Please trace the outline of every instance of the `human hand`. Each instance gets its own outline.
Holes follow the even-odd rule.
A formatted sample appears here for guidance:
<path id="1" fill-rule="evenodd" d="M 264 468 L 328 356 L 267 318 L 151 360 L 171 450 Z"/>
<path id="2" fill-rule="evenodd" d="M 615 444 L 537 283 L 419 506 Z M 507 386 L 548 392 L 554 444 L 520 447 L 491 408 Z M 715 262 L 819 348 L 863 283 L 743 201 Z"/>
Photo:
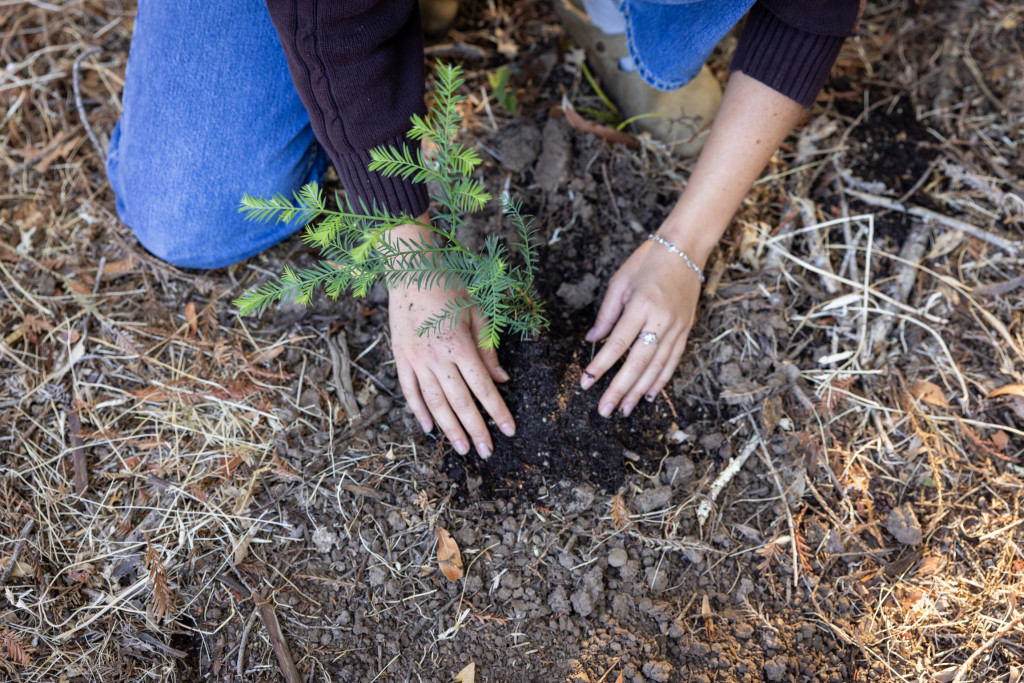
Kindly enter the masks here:
<path id="1" fill-rule="evenodd" d="M 493 444 L 483 418 L 474 401 L 474 395 L 505 435 L 513 436 L 516 431 L 513 418 L 493 382 L 505 382 L 510 378 L 498 362 L 496 351 L 478 348 L 478 335 L 486 322 L 474 307 L 469 316 L 463 315 L 454 328 L 420 335 L 416 331 L 426 319 L 442 310 L 448 301 L 460 293 L 440 286 L 419 289 L 415 284 L 389 290 L 389 319 L 394 357 L 402 390 L 422 428 L 428 433 L 437 424 L 460 454 L 468 453 L 472 442 L 481 457 L 486 458 L 493 453 Z M 416 240 L 423 228 L 410 225 L 391 230 L 394 238 Z"/>
<path id="2" fill-rule="evenodd" d="M 608 337 L 604 345 L 584 371 L 581 387 L 588 390 L 621 357 L 628 352 L 626 360 L 599 401 L 599 414 L 608 418 L 618 405 L 625 416 L 630 414 L 642 396 L 651 402 L 673 374 L 684 350 L 693 321 L 700 292 L 700 280 L 696 272 L 677 256 L 658 244 L 647 240 L 629 257 L 612 278 L 593 327 L 585 338 L 592 342 Z M 645 343 L 638 337 L 649 332 L 656 336 L 656 343 Z"/>

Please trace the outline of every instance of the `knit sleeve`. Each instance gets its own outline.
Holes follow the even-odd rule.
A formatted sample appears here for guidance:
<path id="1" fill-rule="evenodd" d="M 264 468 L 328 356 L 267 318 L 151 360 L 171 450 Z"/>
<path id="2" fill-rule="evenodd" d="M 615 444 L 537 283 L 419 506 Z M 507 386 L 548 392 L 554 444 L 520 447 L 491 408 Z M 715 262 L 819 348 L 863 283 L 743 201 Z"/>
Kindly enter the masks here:
<path id="1" fill-rule="evenodd" d="M 731 64 L 730 71 L 739 71 L 760 81 L 809 109 L 825 82 L 846 37 L 855 34 L 862 4 L 857 0 L 831 0 L 827 2 L 786 2 L 782 0 L 763 0 L 756 3 L 749 12 L 744 29 Z"/>
<path id="2" fill-rule="evenodd" d="M 428 199 L 425 185 L 368 172 L 369 150 L 380 145 L 402 147 L 414 145 L 405 138 L 412 113 L 425 114 L 424 93 L 423 41 L 417 0 L 267 0 L 267 5 L 284 49 L 292 79 L 309 114 L 314 133 L 329 155 L 350 198 L 385 207 L 391 212 L 418 216 L 427 209 Z"/>

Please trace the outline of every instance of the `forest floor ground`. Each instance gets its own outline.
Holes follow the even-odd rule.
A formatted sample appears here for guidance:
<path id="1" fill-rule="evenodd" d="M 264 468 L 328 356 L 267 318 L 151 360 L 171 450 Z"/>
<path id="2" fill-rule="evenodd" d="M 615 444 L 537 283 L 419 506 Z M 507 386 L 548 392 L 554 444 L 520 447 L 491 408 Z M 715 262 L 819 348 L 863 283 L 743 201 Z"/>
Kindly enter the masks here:
<path id="1" fill-rule="evenodd" d="M 696 324 L 680 369 L 658 399 L 629 418 L 596 418 L 596 392 L 575 392 L 575 379 L 593 348 L 581 339 L 613 271 L 670 210 L 694 163 L 672 159 L 642 135 L 630 150 L 573 127 L 561 112 L 563 94 L 580 110 L 603 108 L 548 4 L 467 1 L 452 33 L 428 46 L 428 61 L 460 59 L 466 69 L 466 138 L 483 149 L 481 177 L 494 194 L 507 185 L 536 217 L 543 245 L 541 283 L 554 324 L 545 340 L 505 345 L 514 378 L 505 391 L 519 418 L 519 436 L 484 463 L 419 430 L 400 393 L 390 355 L 385 294 L 274 308 L 259 318 L 238 318 L 231 300 L 291 262 L 311 261 L 298 236 L 237 266 L 208 272 L 180 271 L 149 256 L 117 217 L 100 155 L 119 114 L 134 2 L 1 3 L 0 90 L 0 678 L 18 681 L 277 681 L 284 675 L 277 647 L 286 647 L 302 681 L 451 681 L 472 662 L 477 682 L 1021 681 L 1024 674 L 1024 199 L 1024 13 L 999 2 L 869 3 L 859 38 L 848 40 L 821 97 L 752 190 L 711 261 Z M 466 576 L 453 583 L 437 570 L 438 529 L 446 530 L 460 547 Z M 505 64 L 518 97 L 517 117 L 508 116 L 492 95 L 486 76 Z M 735 32 L 715 51 L 710 66 L 724 83 Z M 746 460 L 713 502 L 712 483 L 736 458 Z M 475 220 L 474 234 L 504 230 L 497 214 Z M 76 59 L 93 45 L 100 51 L 80 61 L 80 106 L 72 86 Z"/>

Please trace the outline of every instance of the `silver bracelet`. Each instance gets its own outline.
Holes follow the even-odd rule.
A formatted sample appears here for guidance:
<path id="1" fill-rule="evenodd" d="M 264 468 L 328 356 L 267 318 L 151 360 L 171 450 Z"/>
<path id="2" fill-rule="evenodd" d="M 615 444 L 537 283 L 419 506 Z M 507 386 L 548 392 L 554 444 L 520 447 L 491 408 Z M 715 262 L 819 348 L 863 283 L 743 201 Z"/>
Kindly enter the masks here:
<path id="1" fill-rule="evenodd" d="M 700 282 L 705 283 L 705 277 L 700 267 L 690 259 L 690 257 L 677 247 L 676 244 L 668 242 L 659 236 L 653 234 L 649 234 L 647 239 L 658 243 L 666 247 L 668 251 L 681 257 L 689 268 L 695 271 L 699 278 Z"/>

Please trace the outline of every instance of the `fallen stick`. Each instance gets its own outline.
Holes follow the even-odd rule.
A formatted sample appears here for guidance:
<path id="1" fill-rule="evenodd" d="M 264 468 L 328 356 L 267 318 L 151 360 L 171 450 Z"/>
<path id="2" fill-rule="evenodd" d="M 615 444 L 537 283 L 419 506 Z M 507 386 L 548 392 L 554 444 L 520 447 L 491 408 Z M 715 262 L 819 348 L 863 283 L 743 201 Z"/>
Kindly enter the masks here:
<path id="1" fill-rule="evenodd" d="M 917 279 L 919 267 L 927 251 L 927 245 L 931 231 L 929 226 L 922 221 L 914 221 L 911 230 L 900 252 L 900 261 L 896 266 L 897 274 L 889 292 L 890 296 L 901 303 L 906 303 Z M 892 316 L 882 316 L 874 320 L 864 342 L 860 358 L 861 365 L 867 367 L 869 362 L 884 345 L 896 322 L 896 318 Z M 883 304 L 880 307 L 895 311 L 891 305 Z M 867 316 L 867 310 L 862 313 Z"/>
<path id="2" fill-rule="evenodd" d="M 244 599 L 252 598 L 258 615 L 266 631 L 273 648 L 286 683 L 303 683 L 303 679 L 292 657 L 272 604 L 259 595 L 251 592 L 241 583 L 224 574 L 219 574 L 216 579 L 226 586 Z"/>
<path id="3" fill-rule="evenodd" d="M 935 222 L 960 231 L 989 243 L 1003 250 L 1012 256 L 1016 256 L 1019 250 L 1018 245 L 1011 241 L 992 234 L 982 229 L 960 220 L 918 206 L 909 206 L 887 198 L 850 189 L 846 189 L 846 193 L 859 199 L 867 204 L 891 210 L 903 212 L 916 217 Z"/>
<path id="4" fill-rule="evenodd" d="M 357 420 L 361 414 L 355 395 L 354 387 L 351 376 L 351 362 L 347 344 L 347 338 L 343 331 L 339 331 L 334 338 L 328 338 L 328 347 L 332 364 L 332 374 L 334 385 L 348 421 Z"/>
<path id="5" fill-rule="evenodd" d="M 144 575 L 133 584 L 125 588 L 114 596 L 108 596 L 100 600 L 108 600 L 106 604 L 97 603 L 81 609 L 96 608 L 96 612 L 70 629 L 58 635 L 57 639 L 62 642 L 91 624 L 115 607 L 131 598 L 145 587 L 149 580 L 148 575 Z"/>
<path id="6" fill-rule="evenodd" d="M 996 631 L 989 639 L 970 655 L 961 666 L 951 683 L 959 683 L 978 657 L 994 645 L 994 643 L 1005 635 L 1024 619 L 1024 612 Z"/>
<path id="7" fill-rule="evenodd" d="M 88 487 L 88 477 L 87 464 L 81 434 L 81 423 L 77 408 L 69 413 L 68 417 L 75 488 L 76 495 L 82 496 Z"/>
<path id="8" fill-rule="evenodd" d="M 747 460 L 757 447 L 761 440 L 756 431 L 739 454 L 731 459 L 726 467 L 718 476 L 711 485 L 708 495 L 698 504 L 697 515 L 699 526 L 703 527 L 718 496 L 736 474 L 740 471 Z"/>
<path id="9" fill-rule="evenodd" d="M 5 585 L 14 568 L 16 566 L 25 543 L 35 524 L 35 520 L 30 518 L 25 524 L 16 543 L 10 560 L 0 575 L 0 587 Z"/>

